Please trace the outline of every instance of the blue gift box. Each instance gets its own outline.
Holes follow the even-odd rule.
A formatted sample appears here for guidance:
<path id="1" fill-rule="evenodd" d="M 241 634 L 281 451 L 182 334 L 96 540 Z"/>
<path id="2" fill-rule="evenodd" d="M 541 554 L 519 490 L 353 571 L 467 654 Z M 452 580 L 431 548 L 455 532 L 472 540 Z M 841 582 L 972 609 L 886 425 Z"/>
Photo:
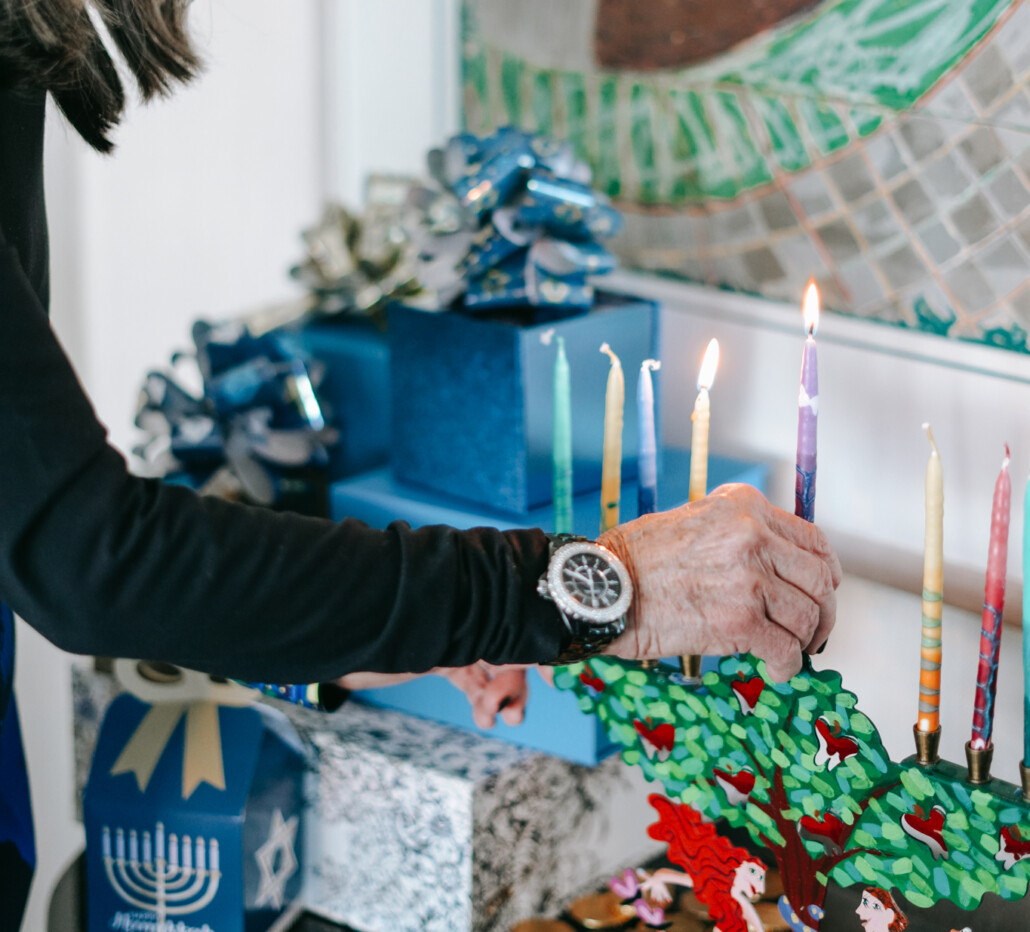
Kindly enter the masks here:
<path id="1" fill-rule="evenodd" d="M 301 890 L 303 752 L 294 732 L 281 713 L 263 706 L 229 707 L 207 703 L 150 705 L 124 693 L 111 704 L 102 724 L 83 801 L 90 932 L 149 930 L 156 932 L 258 932 L 269 928 Z"/>
<path id="2" fill-rule="evenodd" d="M 629 480 L 636 476 L 637 438 L 636 376 L 644 359 L 658 356 L 659 308 L 653 302 L 601 293 L 593 310 L 571 317 L 529 324 L 510 311 L 503 316 L 427 312 L 398 305 L 389 310 L 393 428 L 391 461 L 396 477 L 403 482 L 451 495 L 499 512 L 521 515 L 552 500 L 552 427 L 555 345 L 543 345 L 540 335 L 552 328 L 563 337 L 570 368 L 573 409 L 573 469 L 575 493 L 600 488 L 606 382 L 610 363 L 599 347 L 606 341 L 619 357 L 626 377 L 623 442 L 623 476 Z"/>
<path id="3" fill-rule="evenodd" d="M 337 479 L 361 473 L 387 463 L 390 455 L 390 351 L 385 332 L 368 319 L 321 320 L 294 332 L 281 333 L 279 339 L 291 350 L 325 363 L 326 370 L 318 389 L 319 398 L 328 406 L 330 423 L 340 431 L 340 441 L 330 449 L 330 478 Z"/>
<path id="4" fill-rule="evenodd" d="M 433 675 L 382 689 L 355 692 L 355 698 L 372 705 L 399 710 L 528 747 L 583 764 L 596 764 L 615 750 L 597 717 L 582 715 L 573 694 L 554 690 L 530 671 L 530 697 L 523 724 L 511 727 L 499 721 L 489 732 L 476 727 L 466 697 L 447 680 Z M 529 527 L 552 528 L 553 508 L 548 504 L 518 518 L 502 512 L 471 508 L 459 500 L 400 485 L 386 469 L 381 469 L 332 484 L 330 491 L 331 516 L 337 521 L 351 516 L 379 529 L 398 519 L 415 526 L 445 524 L 461 528 L 483 526 L 500 528 Z M 669 447 L 661 452 L 658 491 L 659 506 L 666 509 L 688 501 L 690 453 Z M 709 460 L 709 488 L 729 482 L 744 482 L 766 491 L 768 465 L 713 456 Z M 597 536 L 600 520 L 599 492 L 594 491 L 577 496 L 573 503 L 575 532 L 592 538 Z M 637 482 L 625 481 L 622 487 L 621 499 L 625 518 L 636 513 Z"/>

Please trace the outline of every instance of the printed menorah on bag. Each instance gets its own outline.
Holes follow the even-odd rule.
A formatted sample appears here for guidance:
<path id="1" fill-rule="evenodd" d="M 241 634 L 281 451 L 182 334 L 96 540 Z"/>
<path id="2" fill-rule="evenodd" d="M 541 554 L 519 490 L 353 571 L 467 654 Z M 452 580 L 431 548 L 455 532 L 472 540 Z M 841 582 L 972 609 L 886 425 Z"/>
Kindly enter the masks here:
<path id="1" fill-rule="evenodd" d="M 152 848 L 150 831 L 143 831 L 140 836 L 133 828 L 126 833 L 120 826 L 115 831 L 114 856 L 111 851 L 111 830 L 105 825 L 102 831 L 102 854 L 105 871 L 112 887 L 127 904 L 155 913 L 159 930 L 169 916 L 181 916 L 199 911 L 210 903 L 218 890 L 220 879 L 218 841 L 169 834 L 166 854 L 164 826 L 160 821 L 155 826 Z"/>

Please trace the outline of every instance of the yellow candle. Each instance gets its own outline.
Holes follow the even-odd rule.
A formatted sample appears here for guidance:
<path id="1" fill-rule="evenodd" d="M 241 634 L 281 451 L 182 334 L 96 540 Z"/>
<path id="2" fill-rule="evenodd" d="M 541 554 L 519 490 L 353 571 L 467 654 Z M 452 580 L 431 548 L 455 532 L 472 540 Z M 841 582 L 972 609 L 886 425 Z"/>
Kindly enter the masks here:
<path id="1" fill-rule="evenodd" d="M 940 672 L 942 652 L 941 626 L 943 591 L 943 480 L 940 456 L 929 424 L 924 424 L 931 447 L 931 453 L 927 464 L 925 487 L 925 519 L 920 678 L 918 728 L 924 732 L 935 732 L 939 726 Z"/>
<path id="2" fill-rule="evenodd" d="M 710 406 L 709 390 L 713 382 L 719 359 L 719 345 L 717 339 L 712 339 L 709 343 L 704 356 L 697 383 L 698 392 L 692 416 L 693 425 L 692 430 L 689 490 L 689 501 L 695 501 L 705 497 L 707 493 L 708 447 L 709 440 Z"/>
<path id="3" fill-rule="evenodd" d="M 602 471 L 601 502 L 601 532 L 608 530 L 619 524 L 619 509 L 621 484 L 622 441 L 624 398 L 624 377 L 620 361 L 608 344 L 604 343 L 599 350 L 610 357 L 611 363 L 607 380 Z"/>

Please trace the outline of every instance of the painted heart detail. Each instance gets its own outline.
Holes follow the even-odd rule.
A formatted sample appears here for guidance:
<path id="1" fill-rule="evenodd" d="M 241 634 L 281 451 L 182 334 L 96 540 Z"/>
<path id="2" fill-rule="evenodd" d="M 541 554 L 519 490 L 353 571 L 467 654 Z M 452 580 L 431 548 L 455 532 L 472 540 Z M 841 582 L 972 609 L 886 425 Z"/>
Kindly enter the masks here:
<path id="1" fill-rule="evenodd" d="M 640 736 L 646 753 L 649 759 L 656 759 L 660 762 L 667 760 L 671 753 L 674 744 L 675 732 L 674 726 L 670 723 L 663 723 L 653 728 L 638 720 L 633 723 L 635 729 Z"/>
<path id="2" fill-rule="evenodd" d="M 620 875 L 609 879 L 609 888 L 622 899 L 625 900 L 635 897 L 639 890 L 639 882 L 635 871 L 628 868 Z"/>
<path id="3" fill-rule="evenodd" d="M 827 811 L 821 819 L 811 816 L 802 816 L 798 824 L 798 833 L 803 840 L 815 842 L 822 845 L 830 854 L 842 854 L 845 827 L 841 819 L 833 811 Z"/>
<path id="4" fill-rule="evenodd" d="M 903 815 L 900 820 L 902 829 L 911 837 L 926 844 L 935 860 L 948 858 L 948 850 L 942 834 L 945 820 L 945 813 L 944 808 L 938 805 L 933 807 L 928 817 L 922 818 L 922 810 L 917 808 L 916 812 Z"/>
<path id="5" fill-rule="evenodd" d="M 751 771 L 744 769 L 734 774 L 714 767 L 713 772 L 716 782 L 725 793 L 731 805 L 739 805 L 745 802 L 754 788 L 756 780 L 754 775 Z"/>
<path id="6" fill-rule="evenodd" d="M 1012 826 L 1003 826 L 1000 832 L 1000 847 L 995 859 L 1002 862 L 1006 869 L 1011 869 L 1017 862 L 1030 855 L 1030 842 L 1023 839 L 1018 829 Z"/>
<path id="7" fill-rule="evenodd" d="M 815 723 L 815 729 L 819 747 L 813 760 L 816 766 L 826 766 L 831 771 L 846 759 L 859 751 L 859 743 L 849 736 L 838 735 L 839 726 L 834 730 L 824 718 L 819 718 Z"/>
<path id="8" fill-rule="evenodd" d="M 604 690 L 606 683 L 599 677 L 595 676 L 588 667 L 583 669 L 579 675 L 580 682 L 589 689 L 599 694 Z"/>
<path id="9" fill-rule="evenodd" d="M 749 679 L 736 680 L 731 683 L 731 687 L 736 695 L 744 714 L 751 715 L 764 688 L 765 683 L 760 676 L 754 676 Z"/>

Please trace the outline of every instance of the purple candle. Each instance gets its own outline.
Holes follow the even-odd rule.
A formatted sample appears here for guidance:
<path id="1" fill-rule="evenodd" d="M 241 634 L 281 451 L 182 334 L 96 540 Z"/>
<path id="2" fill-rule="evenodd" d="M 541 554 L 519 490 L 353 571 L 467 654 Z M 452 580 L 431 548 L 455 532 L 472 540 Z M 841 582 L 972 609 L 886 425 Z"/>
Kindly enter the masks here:
<path id="1" fill-rule="evenodd" d="M 795 501 L 795 514 L 810 522 L 814 520 L 815 487 L 817 463 L 818 377 L 817 350 L 814 335 L 818 325 L 819 311 L 819 297 L 815 282 L 810 280 L 805 290 L 803 312 L 806 335 L 804 347 L 800 380 Z"/>

